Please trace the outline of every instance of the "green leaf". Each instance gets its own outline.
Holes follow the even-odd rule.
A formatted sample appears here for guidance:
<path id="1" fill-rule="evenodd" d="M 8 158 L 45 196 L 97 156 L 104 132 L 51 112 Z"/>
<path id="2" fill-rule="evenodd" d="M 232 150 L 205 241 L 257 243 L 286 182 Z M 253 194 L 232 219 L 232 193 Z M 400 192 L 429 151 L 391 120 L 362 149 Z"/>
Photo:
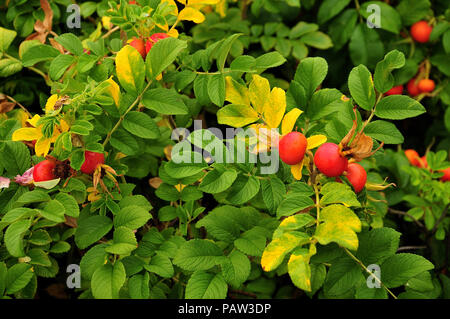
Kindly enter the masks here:
<path id="1" fill-rule="evenodd" d="M 11 59 L 3 59 L 1 60 L 0 61 L 0 77 L 7 77 L 12 75 L 22 70 L 22 62 Z"/>
<path id="2" fill-rule="evenodd" d="M 404 142 L 404 138 L 400 131 L 396 127 L 395 125 L 389 122 L 380 120 L 374 121 L 369 123 L 365 128 L 364 133 L 369 136 L 380 141 L 382 141 L 386 144 L 400 144 Z"/>
<path id="3" fill-rule="evenodd" d="M 282 201 L 277 210 L 277 218 L 279 218 L 283 216 L 289 216 L 295 213 L 314 205 L 314 203 L 310 197 L 302 195 L 297 194 L 293 194 L 293 195 L 288 197 Z"/>
<path id="4" fill-rule="evenodd" d="M 85 218 L 78 222 L 78 226 L 75 235 L 75 242 L 80 249 L 83 249 L 98 241 L 99 240 L 110 231 L 113 225 L 111 219 L 105 216 L 96 215 Z"/>
<path id="5" fill-rule="evenodd" d="M 360 242 L 359 247 L 357 253 L 357 257 L 366 265 L 374 264 L 375 263 L 380 264 L 386 259 L 395 254 L 398 248 L 401 234 L 393 229 L 388 227 L 386 227 L 373 229 L 368 232 L 362 233 L 359 238 Z"/>
<path id="6" fill-rule="evenodd" d="M 209 75 L 207 87 L 209 97 L 213 103 L 220 107 L 222 107 L 225 99 L 225 76 L 222 74 Z"/>
<path id="7" fill-rule="evenodd" d="M 28 220 L 19 220 L 13 223 L 9 226 L 5 232 L 4 237 L 4 243 L 8 251 L 12 256 L 17 257 L 25 257 L 23 238 L 24 235 L 31 225 L 31 221 L 27 219 Z"/>
<path id="8" fill-rule="evenodd" d="M 71 245 L 68 243 L 64 241 L 58 241 L 50 248 L 50 252 L 52 253 L 56 253 L 56 254 L 68 252 L 71 249 Z"/>
<path id="9" fill-rule="evenodd" d="M 266 205 L 270 213 L 275 213 L 278 207 L 282 201 L 284 196 L 286 193 L 286 188 L 283 182 L 276 176 L 272 176 L 268 179 L 261 180 L 261 187 L 263 200 Z"/>
<path id="10" fill-rule="evenodd" d="M 247 280 L 250 274 L 251 268 L 251 264 L 249 258 L 245 255 L 239 251 L 235 250 L 228 255 L 226 260 L 221 264 L 222 270 L 222 274 L 226 282 L 234 287 L 238 287 Z"/>
<path id="11" fill-rule="evenodd" d="M 158 254 L 157 254 L 151 258 L 149 265 L 144 265 L 144 268 L 150 272 L 154 273 L 164 278 L 169 278 L 173 277 L 174 273 L 174 269 L 170 260 L 168 257 Z"/>
<path id="12" fill-rule="evenodd" d="M 434 268 L 433 264 L 423 257 L 418 255 L 407 253 L 401 253 L 392 256 L 385 260 L 381 265 L 381 281 L 389 288 L 393 288 L 398 287 L 403 285 L 410 279 L 416 276 L 425 271 L 430 270 Z"/>
<path id="13" fill-rule="evenodd" d="M 221 72 L 223 71 L 226 59 L 233 44 L 236 40 L 238 37 L 242 35 L 241 33 L 237 33 L 232 35 L 225 39 L 217 50 L 218 50 L 217 63 L 217 69 Z"/>
<path id="14" fill-rule="evenodd" d="M 6 288 L 7 269 L 6 265 L 4 262 L 0 262 L 0 296 L 3 296 Z"/>
<path id="15" fill-rule="evenodd" d="M 136 206 L 130 205 L 132 206 L 127 206 L 121 209 L 119 213 L 115 215 L 114 221 L 114 225 L 116 228 L 122 226 L 128 227 L 133 230 L 141 227 L 151 218 L 151 214 L 149 213 L 147 209 L 140 206 Z"/>
<path id="16" fill-rule="evenodd" d="M 0 153 L 0 161 L 5 170 L 12 176 L 21 175 L 30 168 L 31 158 L 29 150 L 27 146 L 20 142 L 7 141 L 6 143 L 2 143 L 4 146 Z"/>
<path id="17" fill-rule="evenodd" d="M 358 239 L 356 233 L 361 231 L 361 221 L 352 210 L 342 205 L 334 204 L 323 208 L 320 213 L 320 221 L 324 221 L 316 228 L 316 232 L 314 236 L 322 245 L 326 245 L 332 242 L 336 242 L 341 246 L 355 251 L 358 247 Z"/>
<path id="18" fill-rule="evenodd" d="M 364 280 L 364 276 L 362 274 L 360 266 L 353 260 L 346 256 L 334 260 L 329 270 L 325 281 L 323 291 L 324 289 L 325 296 L 330 297 L 338 298 L 346 294 L 350 290 L 356 286 L 361 280 Z"/>
<path id="19" fill-rule="evenodd" d="M 39 211 L 42 216 L 47 219 L 55 222 L 60 223 L 64 222 L 65 220 L 64 213 L 65 215 L 65 210 L 64 206 L 58 201 L 56 200 L 52 200 L 47 203 L 43 209 Z"/>
<path id="20" fill-rule="evenodd" d="M 375 105 L 375 92 L 372 79 L 371 74 L 365 65 L 360 65 L 354 68 L 353 68 L 349 75 L 348 82 L 349 89 L 352 96 L 359 106 L 366 110 L 371 110 Z"/>
<path id="21" fill-rule="evenodd" d="M 349 4 L 351 0 L 326 0 L 321 2 L 317 16 L 318 22 L 321 25 L 331 19 L 338 14 Z"/>
<path id="22" fill-rule="evenodd" d="M 276 52 L 270 52 L 265 54 L 264 54 L 256 58 L 255 63 L 256 69 L 261 70 L 280 66 L 286 62 L 286 60 L 280 53 Z"/>
<path id="23" fill-rule="evenodd" d="M 126 278 L 126 274 L 125 269 L 121 261 L 116 261 L 114 265 L 108 264 L 104 265 L 96 270 L 92 276 L 91 287 L 92 292 L 93 296 L 97 299 L 119 299 L 119 291 L 125 282 Z"/>
<path id="24" fill-rule="evenodd" d="M 73 196 L 63 193 L 58 193 L 54 200 L 56 200 L 64 206 L 64 213 L 69 216 L 76 218 L 79 216 L 79 206 L 77 202 Z"/>
<path id="25" fill-rule="evenodd" d="M 31 47 L 26 51 L 25 51 L 22 57 L 22 62 L 24 67 L 29 67 L 35 65 L 36 63 L 51 59 L 57 57 L 60 53 L 59 51 L 51 46 L 43 44 L 42 44 Z"/>
<path id="26" fill-rule="evenodd" d="M 142 112 L 132 111 L 125 115 L 123 123 L 124 128 L 131 133 L 142 138 L 151 139 L 156 139 L 160 137 L 160 132 L 158 127 L 151 117 Z"/>
<path id="27" fill-rule="evenodd" d="M 360 14 L 366 18 L 370 17 L 373 13 L 373 11 L 368 9 L 369 5 L 374 5 L 378 6 L 379 10 L 379 14 L 380 18 L 379 19 L 380 27 L 385 30 L 389 31 L 396 34 L 399 34 L 402 24 L 401 18 L 398 12 L 388 4 L 381 1 L 369 1 L 361 4 Z M 377 21 L 372 19 L 368 21 L 373 24 Z"/>
<path id="28" fill-rule="evenodd" d="M 144 275 L 138 274 L 131 277 L 128 282 L 128 290 L 131 298 L 134 299 L 149 299 L 150 294 L 149 279 L 149 275 L 150 274 L 146 273 Z"/>
<path id="29" fill-rule="evenodd" d="M 146 59 L 147 75 L 150 79 L 153 79 L 164 71 L 169 65 L 173 63 L 180 52 L 187 47 L 187 42 L 174 38 L 170 37 L 168 38 L 159 40 L 154 44 L 152 48 L 149 52 Z"/>
<path id="30" fill-rule="evenodd" d="M 28 283 L 29 283 L 33 276 L 32 266 L 28 264 L 22 263 L 17 263 L 8 269 L 6 276 L 6 294 L 13 294 L 17 292 L 26 287 Z"/>
<path id="31" fill-rule="evenodd" d="M 383 60 L 378 63 L 375 70 L 374 79 L 376 90 L 384 94 L 394 86 L 395 82 L 394 76 L 390 73 L 395 69 L 401 69 L 405 64 L 405 58 L 403 53 L 397 50 L 393 50 L 386 54 Z"/>
<path id="32" fill-rule="evenodd" d="M 78 37 L 75 34 L 71 33 L 65 33 L 58 36 L 54 39 L 60 44 L 67 50 L 72 53 L 76 56 L 81 56 L 83 53 L 83 48 L 82 43 Z"/>
<path id="33" fill-rule="evenodd" d="M 52 61 L 49 68 L 49 75 L 52 80 L 59 80 L 64 73 L 67 69 L 75 60 L 73 56 L 63 54 L 58 56 L 54 59 Z"/>
<path id="34" fill-rule="evenodd" d="M 262 234 L 264 234 L 259 226 L 251 229 L 241 234 L 241 236 L 234 241 L 235 247 L 245 254 L 252 256 L 262 256 L 263 252 L 266 245 L 266 237 Z"/>
<path id="35" fill-rule="evenodd" d="M 396 7 L 397 12 L 400 14 L 403 24 L 404 25 L 409 26 L 418 21 L 426 17 L 430 9 L 430 0 L 402 0 Z"/>
<path id="36" fill-rule="evenodd" d="M 46 253 L 41 249 L 37 248 L 32 248 L 34 249 L 31 249 L 27 252 L 27 256 L 31 258 L 30 263 L 29 261 L 30 264 L 39 265 L 43 266 L 48 267 L 52 265 L 50 260 Z"/>
<path id="37" fill-rule="evenodd" d="M 118 129 L 112 134 L 110 142 L 111 145 L 118 150 L 123 153 L 130 156 L 135 155 L 140 151 L 138 142 L 137 141 L 133 136 L 132 134 L 128 133 L 128 131 L 122 129 Z"/>
<path id="38" fill-rule="evenodd" d="M 366 66 L 371 69 L 375 66 L 377 62 L 383 58 L 384 51 L 384 47 L 383 43 L 380 39 L 378 34 L 376 30 L 368 28 L 366 24 L 358 24 L 354 30 L 351 37 L 349 44 L 350 57 L 354 65 L 362 64 Z"/>
<path id="39" fill-rule="evenodd" d="M 105 252 L 105 247 L 107 247 L 107 244 L 101 244 L 94 246 L 85 253 L 82 257 L 80 263 L 80 272 L 83 279 L 91 280 L 93 274 L 97 269 L 102 267 L 106 263 L 108 255 L 106 251 Z"/>
<path id="40" fill-rule="evenodd" d="M 417 116 L 426 112 L 425 108 L 416 100 L 404 95 L 391 95 L 381 99 L 376 108 L 375 115 L 381 118 L 387 119 L 398 120 Z"/>
<path id="41" fill-rule="evenodd" d="M 324 33 L 319 31 L 313 31 L 315 32 L 308 33 L 305 35 L 301 37 L 301 41 L 305 44 L 309 46 L 311 46 L 315 48 L 324 50 L 325 49 L 331 48 L 333 45 L 332 41 L 330 37 Z"/>
<path id="42" fill-rule="evenodd" d="M 230 216 L 230 214 L 226 214 L 224 210 L 220 207 L 215 209 L 196 223 L 196 228 L 205 227 L 208 233 L 213 237 L 219 240 L 226 242 L 231 242 L 239 236 L 240 232 L 239 226 L 236 224 Z"/>
<path id="43" fill-rule="evenodd" d="M 155 111 L 162 114 L 173 115 L 185 115 L 189 113 L 188 109 L 182 100 L 180 95 L 173 90 L 162 88 L 155 88 L 157 89 L 152 89 L 145 92 L 142 99 L 142 102 L 145 107 Z"/>
<path id="44" fill-rule="evenodd" d="M 4 52 L 8 50 L 9 47 L 16 36 L 17 34 L 17 32 L 13 30 L 9 30 L 2 27 L 0 27 L 0 52 Z"/>
<path id="45" fill-rule="evenodd" d="M 194 239 L 186 242 L 180 247 L 173 261 L 173 263 L 183 269 L 191 271 L 200 270 L 207 270 L 213 267 L 221 262 L 224 258 L 222 250 L 214 243 L 208 240 L 198 239 Z"/>
<path id="46" fill-rule="evenodd" d="M 254 57 L 246 55 L 243 55 L 239 56 L 231 62 L 230 67 L 231 71 L 247 72 L 251 72 L 255 70 L 256 68 L 256 60 Z"/>
<path id="47" fill-rule="evenodd" d="M 228 288 L 227 284 L 223 278 L 222 275 L 205 272 L 200 270 L 193 273 L 188 282 L 186 286 L 186 290 L 185 299 L 224 299 L 227 294 Z"/>
<path id="48" fill-rule="evenodd" d="M 309 57 L 302 60 L 299 64 L 296 71 L 294 79 L 296 81 L 304 88 L 306 95 L 307 100 L 309 100 L 313 93 L 326 77 L 328 70 L 328 65 L 325 59 L 318 57 Z"/>
<path id="49" fill-rule="evenodd" d="M 132 229 L 120 226 L 115 228 L 113 236 L 113 241 L 112 245 L 105 248 L 105 251 L 112 254 L 123 255 L 127 255 L 137 248 L 137 243 L 135 235 Z"/>
<path id="50" fill-rule="evenodd" d="M 288 262 L 288 272 L 291 279 L 294 285 L 301 289 L 305 291 L 311 292 L 312 288 L 311 287 L 311 269 L 309 264 L 310 256 L 308 249 L 299 249 L 292 253 Z"/>
<path id="51" fill-rule="evenodd" d="M 255 176 L 251 176 L 239 175 L 231 187 L 230 191 L 226 199 L 231 203 L 236 205 L 240 205 L 245 203 L 251 200 L 258 193 L 260 188 L 260 184 L 259 180 Z"/>
<path id="52" fill-rule="evenodd" d="M 237 172 L 234 170 L 225 170 L 221 171 L 216 169 L 207 173 L 200 184 L 199 189 L 204 192 L 214 194 L 222 192 L 228 189 L 233 183 L 237 177 Z"/>

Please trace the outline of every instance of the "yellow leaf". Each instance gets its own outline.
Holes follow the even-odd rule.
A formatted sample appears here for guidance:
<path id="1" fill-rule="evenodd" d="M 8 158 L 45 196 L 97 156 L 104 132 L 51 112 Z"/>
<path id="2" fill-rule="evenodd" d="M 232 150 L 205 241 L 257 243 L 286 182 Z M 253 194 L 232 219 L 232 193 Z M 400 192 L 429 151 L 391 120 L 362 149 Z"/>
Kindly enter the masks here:
<path id="1" fill-rule="evenodd" d="M 53 112 L 54 110 L 55 103 L 58 101 L 59 97 L 57 94 L 52 94 L 48 99 L 45 106 L 45 111 L 46 113 Z"/>
<path id="2" fill-rule="evenodd" d="M 60 120 L 60 124 L 59 128 L 61 132 L 67 132 L 70 128 L 70 127 L 66 121 L 64 120 Z"/>
<path id="3" fill-rule="evenodd" d="M 253 75 L 253 79 L 249 86 L 249 97 L 252 104 L 256 111 L 260 114 L 262 114 L 268 103 L 269 105 L 271 95 L 270 90 L 270 86 L 268 80 L 258 75 Z"/>
<path id="4" fill-rule="evenodd" d="M 110 30 L 112 25 L 110 21 L 111 21 L 111 18 L 107 16 L 103 16 L 102 19 L 103 28 L 107 30 Z"/>
<path id="5" fill-rule="evenodd" d="M 358 239 L 356 232 L 361 232 L 361 221 L 352 210 L 342 205 L 334 204 L 325 207 L 320 213 L 320 221 L 324 221 L 316 228 L 316 232 L 314 236 L 320 244 L 325 245 L 329 244 L 331 242 L 335 242 L 341 246 L 353 250 L 357 250 L 358 246 Z"/>
<path id="6" fill-rule="evenodd" d="M 282 132 L 282 136 L 283 135 L 290 133 L 293 129 L 298 117 L 304 112 L 297 108 L 294 108 L 286 114 L 283 119 L 281 127 Z"/>
<path id="7" fill-rule="evenodd" d="M 198 10 L 191 7 L 187 7 L 180 11 L 180 12 L 178 16 L 178 20 L 187 20 L 192 21 L 195 23 L 201 23 L 205 20 L 205 16 Z"/>
<path id="8" fill-rule="evenodd" d="M 186 5 L 186 0 L 177 0 L 178 2 L 184 5 Z"/>
<path id="9" fill-rule="evenodd" d="M 157 75 L 155 79 L 158 81 L 160 81 L 162 78 L 162 73 L 158 75 Z"/>
<path id="10" fill-rule="evenodd" d="M 282 120 L 286 109 L 286 98 L 285 91 L 275 86 L 272 90 L 269 103 L 265 105 L 264 114 L 264 119 L 267 124 L 270 128 L 277 128 Z"/>
<path id="11" fill-rule="evenodd" d="M 116 73 L 120 83 L 126 91 L 135 93 L 140 92 L 143 86 L 145 77 L 145 66 L 142 57 L 138 51 L 130 45 L 126 45 L 118 52 L 115 60 L 116 66 Z"/>
<path id="12" fill-rule="evenodd" d="M 327 141 L 327 137 L 323 135 L 314 135 L 312 136 L 307 138 L 307 149 L 313 149 L 321 145 Z"/>
<path id="13" fill-rule="evenodd" d="M 280 237 L 273 239 L 271 243 L 266 247 L 261 258 L 261 265 L 264 271 L 270 271 L 276 269 L 282 262 L 286 254 L 288 253 L 298 246 L 303 244 L 309 242 L 309 236 L 304 233 L 296 232 L 298 233 L 283 233 Z"/>
<path id="14" fill-rule="evenodd" d="M 301 289 L 305 291 L 311 291 L 311 271 L 309 263 L 311 257 L 307 249 L 301 249 L 293 253 L 292 253 L 288 262 L 288 272 L 292 281 L 294 285 Z"/>
<path id="15" fill-rule="evenodd" d="M 37 123 L 40 119 L 40 116 L 36 114 L 37 115 L 35 115 L 30 119 L 26 121 L 34 127 L 38 126 L 37 125 Z"/>
<path id="16" fill-rule="evenodd" d="M 216 6 L 216 10 L 215 10 L 222 18 L 226 16 L 227 1 L 225 0 L 220 0 L 220 1 Z"/>
<path id="17" fill-rule="evenodd" d="M 112 79 L 112 75 L 106 82 L 110 84 L 109 85 L 107 88 L 107 92 L 110 94 L 114 101 L 117 107 L 118 106 L 120 105 L 120 88 L 118 84 Z"/>
<path id="18" fill-rule="evenodd" d="M 234 80 L 231 76 L 227 76 L 225 79 L 226 87 L 226 93 L 225 100 L 230 102 L 234 104 L 241 104 L 250 106 L 250 101 L 248 95 L 248 90 L 245 86 Z"/>
<path id="19" fill-rule="evenodd" d="M 188 3 L 189 6 L 194 5 L 214 5 L 220 2 L 220 0 L 189 0 Z"/>
<path id="20" fill-rule="evenodd" d="M 50 139 L 43 137 L 42 137 L 38 139 L 35 145 L 35 152 L 37 156 L 44 156 L 44 157 L 48 154 L 50 147 L 51 143 Z"/>
<path id="21" fill-rule="evenodd" d="M 171 29 L 166 33 L 171 37 L 178 38 L 179 34 L 177 30 L 175 28 L 173 28 Z"/>
<path id="22" fill-rule="evenodd" d="M 303 159 L 299 164 L 293 165 L 291 167 L 291 172 L 293 176 L 296 180 L 300 180 L 302 177 L 302 172 L 304 161 Z"/>
<path id="23" fill-rule="evenodd" d="M 217 118 L 219 124 L 224 124 L 229 125 L 235 127 L 242 127 L 257 121 L 259 119 L 258 115 L 254 109 L 249 106 L 233 104 L 229 104 L 222 108 L 217 112 Z"/>
<path id="24" fill-rule="evenodd" d="M 40 129 L 29 127 L 25 128 L 22 128 L 18 129 L 13 133 L 12 138 L 13 141 L 31 141 L 39 139 L 42 135 L 42 133 Z"/>

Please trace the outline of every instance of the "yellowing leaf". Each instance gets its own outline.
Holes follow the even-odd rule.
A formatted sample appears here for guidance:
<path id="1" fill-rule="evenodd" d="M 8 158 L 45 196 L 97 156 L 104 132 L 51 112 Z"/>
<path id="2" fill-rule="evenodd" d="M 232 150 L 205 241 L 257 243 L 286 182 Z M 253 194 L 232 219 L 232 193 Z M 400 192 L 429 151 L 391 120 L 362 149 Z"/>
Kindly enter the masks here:
<path id="1" fill-rule="evenodd" d="M 114 101 L 117 107 L 118 106 L 120 105 L 120 87 L 111 77 L 105 81 L 109 83 L 109 85 L 107 88 L 107 92 L 110 94 Z"/>
<path id="2" fill-rule="evenodd" d="M 307 149 L 313 149 L 321 145 L 327 141 L 327 137 L 323 135 L 313 135 L 315 136 L 308 137 L 307 140 Z"/>
<path id="3" fill-rule="evenodd" d="M 13 132 L 12 139 L 14 141 L 31 141 L 39 139 L 42 135 L 40 129 L 29 127 L 25 127 L 27 128 L 20 128 Z"/>
<path id="4" fill-rule="evenodd" d="M 178 38 L 179 34 L 177 30 L 174 28 L 171 29 L 166 33 L 170 36 L 176 38 Z"/>
<path id="5" fill-rule="evenodd" d="M 226 14 L 227 2 L 226 0 L 220 0 L 220 1 L 216 6 L 216 11 L 222 18 L 225 17 Z"/>
<path id="6" fill-rule="evenodd" d="M 53 112 L 54 110 L 55 103 L 58 101 L 59 97 L 57 94 L 52 94 L 48 99 L 45 106 L 45 111 L 46 113 Z"/>
<path id="7" fill-rule="evenodd" d="M 224 124 L 229 125 L 235 127 L 242 127 L 257 121 L 259 119 L 258 115 L 254 109 L 247 105 L 229 104 L 222 108 L 217 112 L 217 118 L 219 124 Z"/>
<path id="8" fill-rule="evenodd" d="M 290 233 L 283 233 L 280 237 L 273 239 L 271 243 L 266 247 L 263 253 L 261 260 L 261 265 L 264 271 L 270 271 L 276 269 L 280 265 L 284 258 L 287 253 L 288 253 L 298 246 L 309 242 L 309 237 L 307 234 L 298 232 L 292 232 Z"/>
<path id="9" fill-rule="evenodd" d="M 102 17 L 102 22 L 103 28 L 107 29 L 105 30 L 110 30 L 112 25 L 110 21 L 111 21 L 111 17 L 105 16 Z"/>
<path id="10" fill-rule="evenodd" d="M 300 180 L 302 177 L 302 172 L 304 161 L 303 159 L 299 164 L 293 165 L 291 167 L 291 172 L 293 176 L 296 180 Z"/>
<path id="11" fill-rule="evenodd" d="M 358 246 L 358 239 L 356 232 L 361 232 L 361 221 L 352 210 L 342 205 L 336 204 L 325 207 L 320 213 L 320 221 L 324 221 L 316 228 L 316 232 L 314 236 L 320 244 L 325 245 L 329 244 L 331 242 L 335 242 L 341 246 L 353 250 L 357 250 Z"/>
<path id="12" fill-rule="evenodd" d="M 267 79 L 262 77 L 258 75 L 253 75 L 253 79 L 249 86 L 249 97 L 252 104 L 256 111 L 260 114 L 262 114 L 268 103 L 269 105 L 271 96 L 269 83 Z"/>
<path id="13" fill-rule="evenodd" d="M 118 52 L 115 60 L 116 66 L 116 73 L 120 83 L 126 91 L 133 93 L 137 93 L 141 91 L 143 87 L 145 76 L 145 65 L 141 55 L 136 49 L 129 45 L 126 45 Z"/>
<path id="14" fill-rule="evenodd" d="M 220 0 L 189 0 L 188 3 L 189 6 L 194 5 L 214 5 L 220 2 Z"/>
<path id="15" fill-rule="evenodd" d="M 187 7 L 180 11 L 180 12 L 178 16 L 178 20 L 187 20 L 192 21 L 195 23 L 201 23 L 205 20 L 205 16 L 198 10 L 191 7 Z"/>
<path id="16" fill-rule="evenodd" d="M 282 132 L 282 136 L 283 135 L 290 133 L 293 129 L 296 122 L 299 116 L 304 112 L 297 108 L 294 108 L 286 114 L 283 119 L 281 128 Z"/>
<path id="17" fill-rule="evenodd" d="M 233 104 L 241 104 L 250 106 L 250 101 L 248 95 L 248 90 L 245 86 L 234 80 L 231 76 L 227 76 L 225 79 L 226 87 L 226 93 L 225 100 L 230 102 Z"/>
<path id="18" fill-rule="evenodd" d="M 299 249 L 299 250 L 291 254 L 290 258 L 288 262 L 288 272 L 291 279 L 295 286 L 305 291 L 311 291 L 311 271 L 309 263 L 311 257 L 308 250 L 304 249 Z"/>
<path id="19" fill-rule="evenodd" d="M 44 156 L 48 155 L 51 143 L 50 139 L 43 137 L 42 137 L 38 139 L 35 145 L 35 151 L 37 156 Z"/>
<path id="20" fill-rule="evenodd" d="M 263 114 L 264 114 L 264 119 L 267 124 L 270 128 L 277 128 L 282 120 L 286 109 L 286 98 L 285 91 L 278 87 L 274 87 L 271 92 L 270 101 L 265 107 Z"/>
<path id="21" fill-rule="evenodd" d="M 171 6 L 172 6 L 172 11 L 171 11 L 168 13 L 176 16 L 178 15 L 178 9 L 176 4 L 174 0 L 161 0 L 161 3 L 166 3 Z"/>

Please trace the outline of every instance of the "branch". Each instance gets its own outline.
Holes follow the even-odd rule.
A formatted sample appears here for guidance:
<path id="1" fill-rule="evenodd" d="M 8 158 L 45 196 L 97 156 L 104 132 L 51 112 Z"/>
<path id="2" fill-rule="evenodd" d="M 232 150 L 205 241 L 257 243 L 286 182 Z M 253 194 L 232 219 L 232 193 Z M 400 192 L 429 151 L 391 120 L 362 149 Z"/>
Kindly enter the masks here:
<path id="1" fill-rule="evenodd" d="M 390 208 L 388 208 L 388 212 L 398 215 L 406 216 L 410 218 L 420 227 L 426 229 L 426 228 L 423 223 L 422 223 L 414 217 L 408 213 L 406 212 L 401 211 Z"/>

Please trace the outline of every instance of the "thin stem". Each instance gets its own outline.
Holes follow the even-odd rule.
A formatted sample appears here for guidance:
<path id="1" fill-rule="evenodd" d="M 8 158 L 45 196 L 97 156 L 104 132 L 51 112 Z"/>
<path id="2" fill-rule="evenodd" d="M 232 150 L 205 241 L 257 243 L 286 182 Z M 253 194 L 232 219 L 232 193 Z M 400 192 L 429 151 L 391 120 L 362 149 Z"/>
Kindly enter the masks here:
<path id="1" fill-rule="evenodd" d="M 422 223 L 413 216 L 410 214 L 406 212 L 401 211 L 390 208 L 388 208 L 388 212 L 399 215 L 406 216 L 412 219 L 419 227 L 424 228 L 425 228 L 424 224 Z"/>
<path id="2" fill-rule="evenodd" d="M 369 274 L 373 277 L 374 277 L 377 282 L 395 299 L 397 299 L 397 297 L 390 289 L 385 286 L 383 282 L 370 271 L 367 268 L 363 263 L 346 248 L 343 248 L 346 253 L 356 262 Z"/>
<path id="3" fill-rule="evenodd" d="M 101 37 L 104 39 L 110 36 L 111 34 L 120 29 L 120 28 L 121 27 L 117 26 L 111 29 L 105 34 Z"/>
<path id="4" fill-rule="evenodd" d="M 46 74 L 42 71 L 34 67 L 30 66 L 31 67 L 26 67 L 30 70 L 42 76 L 44 79 L 47 85 L 50 86 L 52 85 L 52 82 Z M 6 53 L 4 53 L 4 56 L 15 61 L 21 62 L 20 60 Z"/>
<path id="5" fill-rule="evenodd" d="M 407 246 L 399 247 L 397 251 L 398 252 L 410 250 L 425 249 L 428 247 L 424 245 L 420 246 Z"/>
<path id="6" fill-rule="evenodd" d="M 118 128 L 124 119 L 127 114 L 138 104 L 141 99 L 143 95 L 150 86 L 152 82 L 150 81 L 147 85 L 139 95 L 136 99 L 130 106 L 126 111 L 119 119 L 118 121 L 112 129 L 107 135 L 102 145 L 103 145 L 104 148 L 110 140 L 112 135 Z"/>
<path id="7" fill-rule="evenodd" d="M 314 187 L 316 202 L 316 208 L 317 212 L 316 221 L 317 226 L 319 226 L 320 212 L 319 192 L 317 186 L 318 185 L 314 183 Z"/>
<path id="8" fill-rule="evenodd" d="M 6 94 L 7 99 L 8 99 L 14 103 L 16 103 L 30 118 L 32 117 L 31 113 L 21 104 L 13 98 L 7 95 Z"/>

